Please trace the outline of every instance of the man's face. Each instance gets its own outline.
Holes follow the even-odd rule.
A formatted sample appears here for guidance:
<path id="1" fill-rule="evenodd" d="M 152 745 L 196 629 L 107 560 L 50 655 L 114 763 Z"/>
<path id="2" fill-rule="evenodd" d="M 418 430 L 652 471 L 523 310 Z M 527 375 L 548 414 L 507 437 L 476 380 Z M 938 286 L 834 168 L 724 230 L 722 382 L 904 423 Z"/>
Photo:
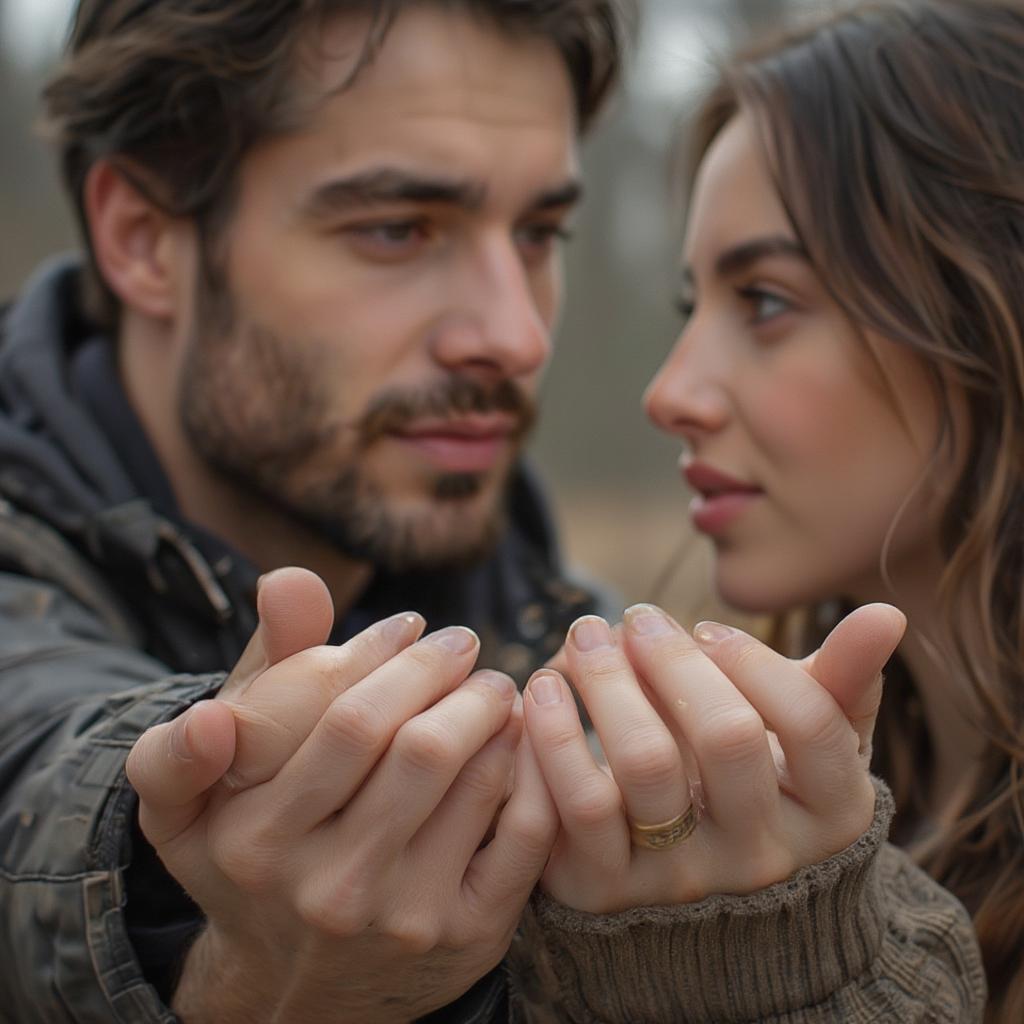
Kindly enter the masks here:
<path id="1" fill-rule="evenodd" d="M 232 481 L 327 534 L 353 556 L 398 569 L 465 560 L 485 551 L 495 535 L 504 483 L 530 422 L 561 296 L 560 234 L 577 195 L 574 98 L 567 71 L 555 47 L 540 39 L 510 38 L 466 15 L 427 5 L 400 14 L 379 53 L 348 88 L 324 100 L 302 131 L 264 143 L 247 155 L 240 169 L 236 211 L 199 283 L 194 323 L 178 386 L 182 425 L 192 445 L 208 464 Z M 348 73 L 363 38 L 362 24 L 345 18 L 333 24 L 304 66 L 303 85 L 314 95 L 329 93 Z"/>

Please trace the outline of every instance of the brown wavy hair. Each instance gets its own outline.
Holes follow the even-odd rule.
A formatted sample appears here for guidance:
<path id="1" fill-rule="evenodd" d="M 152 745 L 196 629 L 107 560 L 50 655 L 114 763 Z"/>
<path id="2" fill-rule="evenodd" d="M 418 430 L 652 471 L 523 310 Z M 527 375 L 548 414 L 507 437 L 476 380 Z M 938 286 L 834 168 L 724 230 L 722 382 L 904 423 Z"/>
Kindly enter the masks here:
<path id="1" fill-rule="evenodd" d="M 65 60 L 45 90 L 44 131 L 54 140 L 87 253 L 86 294 L 89 311 L 103 327 L 115 325 L 118 303 L 101 278 L 93 256 L 81 197 L 86 177 L 95 161 L 111 157 L 149 198 L 174 215 L 195 218 L 205 252 L 231 214 L 237 171 L 244 154 L 262 140 L 296 129 L 308 115 L 309 98 L 294 95 L 297 49 L 328 19 L 350 14 L 368 17 L 368 27 L 354 73 L 337 87 L 345 88 L 375 55 L 396 17 L 406 8 L 424 3 L 463 10 L 512 35 L 543 38 L 554 44 L 564 59 L 575 92 L 580 130 L 586 128 L 605 100 L 620 71 L 625 8 L 618 8 L 615 0 L 219 0 L 80 0 L 72 26 Z"/>
<path id="2" fill-rule="evenodd" d="M 967 458 L 940 524 L 945 566 L 940 586 L 941 622 L 931 625 L 958 680 L 974 696 L 986 749 L 973 790 L 928 839 L 909 845 L 919 862 L 962 900 L 973 916 L 990 986 L 989 1021 L 1024 1022 L 1024 414 L 1024 4 L 1007 0 L 891 0 L 860 5 L 743 54 L 723 69 L 690 137 L 690 159 L 695 166 L 724 125 L 741 110 L 750 113 L 761 131 L 763 150 L 791 222 L 825 286 L 853 323 L 914 350 L 930 373 L 943 422 L 934 465 L 955 437 L 950 401 L 953 391 L 966 396 L 968 415 Z M 931 748 L 911 677 L 896 667 L 889 675 L 876 741 L 876 769 L 891 784 L 906 834 L 924 817 Z M 802 610 L 804 622 L 823 623 L 827 608 Z"/>

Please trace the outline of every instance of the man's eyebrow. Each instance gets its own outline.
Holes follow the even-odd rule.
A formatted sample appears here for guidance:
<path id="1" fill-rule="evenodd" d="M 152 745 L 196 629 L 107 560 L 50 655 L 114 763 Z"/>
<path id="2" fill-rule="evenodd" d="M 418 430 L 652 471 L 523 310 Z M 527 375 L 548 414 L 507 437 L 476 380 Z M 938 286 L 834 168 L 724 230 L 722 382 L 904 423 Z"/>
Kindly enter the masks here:
<path id="1" fill-rule="evenodd" d="M 349 177 L 332 180 L 318 187 L 302 204 L 303 212 L 312 218 L 343 213 L 369 206 L 398 202 L 433 203 L 476 209 L 483 204 L 486 192 L 484 186 L 480 184 L 419 174 L 398 169 L 385 167 L 362 172 Z"/>
<path id="2" fill-rule="evenodd" d="M 533 211 L 541 211 L 574 206 L 582 200 L 583 190 L 581 183 L 577 180 L 570 180 L 555 188 L 539 193 L 529 207 Z"/>
<path id="3" fill-rule="evenodd" d="M 337 215 L 371 206 L 405 202 L 427 204 L 441 204 L 471 210 L 479 209 L 486 200 L 487 190 L 483 184 L 418 174 L 395 168 L 379 168 L 327 182 L 316 189 L 302 204 L 304 214 L 314 219 Z M 551 189 L 540 192 L 529 204 L 529 209 L 536 212 L 572 206 L 582 199 L 582 184 L 576 180 L 570 180 Z"/>
<path id="4" fill-rule="evenodd" d="M 715 273 L 721 277 L 729 277 L 737 275 L 762 259 L 780 257 L 796 260 L 806 264 L 809 260 L 808 254 L 802 245 L 793 239 L 784 235 L 773 235 L 746 241 L 720 254 L 715 262 Z M 693 271 L 688 265 L 683 270 L 684 283 L 693 284 Z"/>

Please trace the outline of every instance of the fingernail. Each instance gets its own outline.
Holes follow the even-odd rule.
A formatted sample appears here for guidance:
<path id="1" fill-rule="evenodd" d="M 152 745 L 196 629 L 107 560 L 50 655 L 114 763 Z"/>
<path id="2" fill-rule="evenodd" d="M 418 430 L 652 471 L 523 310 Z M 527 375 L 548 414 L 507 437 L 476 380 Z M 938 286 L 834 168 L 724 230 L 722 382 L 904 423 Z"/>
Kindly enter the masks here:
<path id="1" fill-rule="evenodd" d="M 605 620 L 596 616 L 587 616 L 578 620 L 570 630 L 570 636 L 575 647 L 582 652 L 589 652 L 614 645 L 611 631 Z"/>
<path id="2" fill-rule="evenodd" d="M 723 624 L 711 621 L 702 621 L 693 628 L 693 638 L 700 643 L 711 644 L 725 639 L 735 634 L 738 630 Z"/>
<path id="3" fill-rule="evenodd" d="M 478 639 L 475 633 L 466 627 L 456 626 L 443 629 L 428 636 L 426 640 L 439 644 L 455 654 L 466 654 L 478 645 Z"/>
<path id="4" fill-rule="evenodd" d="M 528 692 L 536 705 L 548 705 L 562 702 L 563 698 L 562 691 L 562 685 L 559 679 L 554 676 L 546 674 L 541 674 L 532 678 L 528 685 Z"/>
<path id="5" fill-rule="evenodd" d="M 511 677 L 497 671 L 485 670 L 475 674 L 475 678 L 494 689 L 505 699 L 511 700 L 517 692 L 517 688 Z"/>
<path id="6" fill-rule="evenodd" d="M 636 604 L 625 611 L 624 619 L 627 626 L 634 634 L 646 636 L 666 635 L 677 631 L 676 625 L 661 609 L 649 604 Z"/>
<path id="7" fill-rule="evenodd" d="M 425 620 L 417 613 L 411 612 L 409 613 L 400 613 L 380 622 L 378 628 L 382 637 L 396 644 L 402 643 L 417 637 L 425 625 Z"/>
<path id="8" fill-rule="evenodd" d="M 171 748 L 174 756 L 183 761 L 188 761 L 192 759 L 192 747 L 189 726 L 193 708 L 189 708 L 172 724 L 171 739 Z"/>

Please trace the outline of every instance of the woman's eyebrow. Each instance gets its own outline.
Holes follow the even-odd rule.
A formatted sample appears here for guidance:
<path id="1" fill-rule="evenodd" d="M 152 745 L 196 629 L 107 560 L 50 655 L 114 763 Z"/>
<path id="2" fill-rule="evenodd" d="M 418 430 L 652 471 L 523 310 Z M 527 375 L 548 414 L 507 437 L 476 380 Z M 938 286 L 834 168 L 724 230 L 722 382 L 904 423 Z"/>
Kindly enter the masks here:
<path id="1" fill-rule="evenodd" d="M 793 239 L 784 235 L 771 235 L 748 240 L 731 247 L 719 255 L 715 261 L 715 273 L 721 277 L 729 277 L 737 275 L 762 259 L 773 257 L 781 257 L 800 261 L 805 264 L 809 263 L 809 257 L 803 246 Z M 685 266 L 682 273 L 684 282 L 692 283 L 693 279 L 692 267 Z"/>

